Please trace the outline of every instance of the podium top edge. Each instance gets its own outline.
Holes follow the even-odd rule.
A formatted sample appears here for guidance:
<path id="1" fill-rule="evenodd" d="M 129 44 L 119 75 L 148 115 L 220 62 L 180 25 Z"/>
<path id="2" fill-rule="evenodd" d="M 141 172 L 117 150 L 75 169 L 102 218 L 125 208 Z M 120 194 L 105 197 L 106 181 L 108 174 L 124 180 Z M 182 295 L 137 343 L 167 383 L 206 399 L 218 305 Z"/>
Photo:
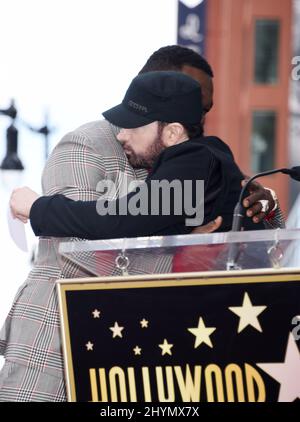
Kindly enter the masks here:
<path id="1" fill-rule="evenodd" d="M 79 252 L 104 251 L 114 250 L 118 251 L 147 249 L 170 248 L 184 246 L 189 246 L 238 243 L 257 242 L 269 242 L 288 241 L 300 239 L 300 229 L 276 229 L 274 230 L 265 230 L 238 232 L 226 232 L 202 234 L 167 236 L 155 236 L 117 239 L 95 240 L 90 241 L 86 240 L 78 241 L 62 241 L 59 246 L 59 252 L 62 254 L 67 254 Z"/>

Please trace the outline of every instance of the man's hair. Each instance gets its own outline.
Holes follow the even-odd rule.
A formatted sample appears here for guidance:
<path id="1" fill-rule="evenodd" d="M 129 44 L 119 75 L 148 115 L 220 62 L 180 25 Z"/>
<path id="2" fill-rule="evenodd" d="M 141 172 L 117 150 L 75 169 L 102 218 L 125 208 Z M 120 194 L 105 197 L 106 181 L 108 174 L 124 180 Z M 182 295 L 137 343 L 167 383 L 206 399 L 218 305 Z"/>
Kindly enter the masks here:
<path id="1" fill-rule="evenodd" d="M 204 57 L 199 54 L 193 50 L 189 48 L 177 45 L 169 45 L 161 48 L 154 52 L 149 58 L 146 63 L 140 71 L 139 74 L 144 73 L 151 71 L 170 70 L 180 71 L 185 65 L 193 67 L 201 70 L 209 76 L 214 77 L 213 72 L 211 67 Z"/>
<path id="2" fill-rule="evenodd" d="M 203 123 L 201 122 L 202 123 L 191 125 L 187 125 L 185 124 L 183 125 L 185 129 L 187 132 L 189 139 L 195 138 L 202 137 L 204 132 Z"/>
<path id="3" fill-rule="evenodd" d="M 187 133 L 189 139 L 202 137 L 204 132 L 203 125 L 202 121 L 198 124 L 188 125 L 186 124 L 182 124 Z M 162 134 L 163 128 L 169 124 L 170 123 L 158 121 L 158 134 L 159 138 L 160 138 Z"/>

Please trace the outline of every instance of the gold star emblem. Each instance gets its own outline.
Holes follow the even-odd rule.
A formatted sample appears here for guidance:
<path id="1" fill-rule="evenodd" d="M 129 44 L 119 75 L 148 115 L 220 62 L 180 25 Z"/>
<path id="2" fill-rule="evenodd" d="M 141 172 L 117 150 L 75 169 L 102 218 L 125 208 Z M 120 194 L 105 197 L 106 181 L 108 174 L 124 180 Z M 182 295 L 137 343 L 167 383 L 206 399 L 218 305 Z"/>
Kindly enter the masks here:
<path id="1" fill-rule="evenodd" d="M 98 310 L 96 309 L 91 313 L 93 314 L 93 318 L 100 318 L 100 313 L 102 313 Z"/>
<path id="2" fill-rule="evenodd" d="M 195 349 L 201 345 L 203 343 L 204 343 L 210 347 L 213 348 L 213 347 L 212 343 L 210 339 L 210 335 L 216 330 L 216 327 L 206 327 L 202 318 L 201 316 L 198 323 L 198 327 L 194 328 L 188 328 L 189 333 L 190 332 L 196 337 L 194 347 Z"/>
<path id="3" fill-rule="evenodd" d="M 120 327 L 118 324 L 118 322 L 115 322 L 114 326 L 109 328 L 113 333 L 113 338 L 118 337 L 122 338 L 122 334 L 121 332 L 124 328 L 125 327 Z"/>
<path id="4" fill-rule="evenodd" d="M 143 320 L 140 321 L 141 327 L 142 328 L 148 328 L 149 321 L 147 321 L 144 317 Z"/>
<path id="5" fill-rule="evenodd" d="M 89 341 L 85 346 L 86 346 L 87 351 L 93 351 L 93 348 L 94 344 Z"/>
<path id="6" fill-rule="evenodd" d="M 162 350 L 162 356 L 166 354 L 172 355 L 171 349 L 173 346 L 173 344 L 169 344 L 167 340 L 165 338 L 163 344 L 159 344 L 159 346 Z"/>
<path id="7" fill-rule="evenodd" d="M 135 355 L 141 355 L 141 353 L 142 349 L 138 346 L 136 346 L 133 350 Z"/>
<path id="8" fill-rule="evenodd" d="M 237 315 L 241 319 L 239 320 L 238 333 L 239 333 L 243 330 L 249 325 L 250 325 L 262 333 L 262 329 L 259 322 L 257 317 L 268 307 L 266 306 L 253 306 L 247 292 L 245 292 L 244 295 L 243 302 L 242 306 L 238 307 L 229 307 L 228 309 Z"/>

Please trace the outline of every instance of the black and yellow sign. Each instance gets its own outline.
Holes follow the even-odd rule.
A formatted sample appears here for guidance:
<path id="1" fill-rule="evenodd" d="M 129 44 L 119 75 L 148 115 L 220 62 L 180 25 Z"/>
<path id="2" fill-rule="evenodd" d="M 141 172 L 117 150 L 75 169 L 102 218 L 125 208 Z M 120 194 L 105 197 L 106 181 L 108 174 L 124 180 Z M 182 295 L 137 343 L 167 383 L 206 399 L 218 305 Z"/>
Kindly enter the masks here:
<path id="1" fill-rule="evenodd" d="M 60 299 L 68 393 L 70 401 L 115 402 L 172 402 L 293 401 L 300 398 L 300 273 L 275 272 L 262 274 L 244 271 L 239 273 L 199 274 L 199 278 L 181 276 L 179 280 L 165 275 L 162 280 L 155 276 L 142 279 L 137 277 L 102 279 L 61 280 L 58 285 Z"/>

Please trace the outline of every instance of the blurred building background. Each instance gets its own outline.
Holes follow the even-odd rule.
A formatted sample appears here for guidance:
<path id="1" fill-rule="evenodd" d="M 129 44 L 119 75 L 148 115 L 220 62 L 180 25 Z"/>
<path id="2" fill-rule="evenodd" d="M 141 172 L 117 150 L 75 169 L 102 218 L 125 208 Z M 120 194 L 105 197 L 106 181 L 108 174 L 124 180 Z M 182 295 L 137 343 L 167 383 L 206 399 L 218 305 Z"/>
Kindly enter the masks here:
<path id="1" fill-rule="evenodd" d="M 193 47 L 197 50 L 204 53 L 214 70 L 214 106 L 207 118 L 206 132 L 220 137 L 230 145 L 237 161 L 245 174 L 250 175 L 266 170 L 300 164 L 299 132 L 300 128 L 300 70 L 298 80 L 292 80 L 293 57 L 300 56 L 300 0 L 208 0 L 193 2 L 194 9 L 187 7 L 189 2 L 180 2 L 180 12 L 184 18 L 179 17 L 178 41 Z M 276 190 L 285 213 L 289 212 L 299 192 L 299 186 L 286 177 L 279 174 L 265 179 L 261 182 Z M 199 21 L 190 16 L 194 13 L 199 16 Z M 198 27 L 198 38 L 195 36 Z"/>
<path id="2" fill-rule="evenodd" d="M 29 251 L 25 254 L 15 244 L 9 234 L 6 217 L 8 199 L 12 187 L 26 184 L 40 192 L 40 179 L 45 160 L 45 136 L 36 132 L 46 125 L 54 131 L 48 137 L 50 151 L 65 133 L 88 121 L 99 119 L 103 110 L 119 102 L 129 82 L 136 74 L 153 51 L 164 45 L 179 43 L 190 46 L 206 56 L 214 71 L 214 107 L 207 118 L 206 133 L 217 135 L 230 145 L 243 172 L 248 175 L 273 168 L 300 165 L 300 81 L 291 76 L 298 73 L 292 59 L 300 55 L 300 0 L 67 0 L 1 0 L 0 11 L 1 62 L 0 69 L 0 109 L 7 110 L 14 98 L 18 116 L 14 119 L 4 114 L 0 114 L 0 163 L 6 155 L 6 131 L 13 121 L 18 133 L 18 155 L 25 169 L 10 177 L 1 170 L 0 245 L 2 275 L 0 289 L 0 324 L 8 311 L 16 289 L 26 278 L 35 241 L 28 226 Z M 262 181 L 277 191 L 283 209 L 288 214 L 296 200 L 300 187 L 281 174 Z"/>

